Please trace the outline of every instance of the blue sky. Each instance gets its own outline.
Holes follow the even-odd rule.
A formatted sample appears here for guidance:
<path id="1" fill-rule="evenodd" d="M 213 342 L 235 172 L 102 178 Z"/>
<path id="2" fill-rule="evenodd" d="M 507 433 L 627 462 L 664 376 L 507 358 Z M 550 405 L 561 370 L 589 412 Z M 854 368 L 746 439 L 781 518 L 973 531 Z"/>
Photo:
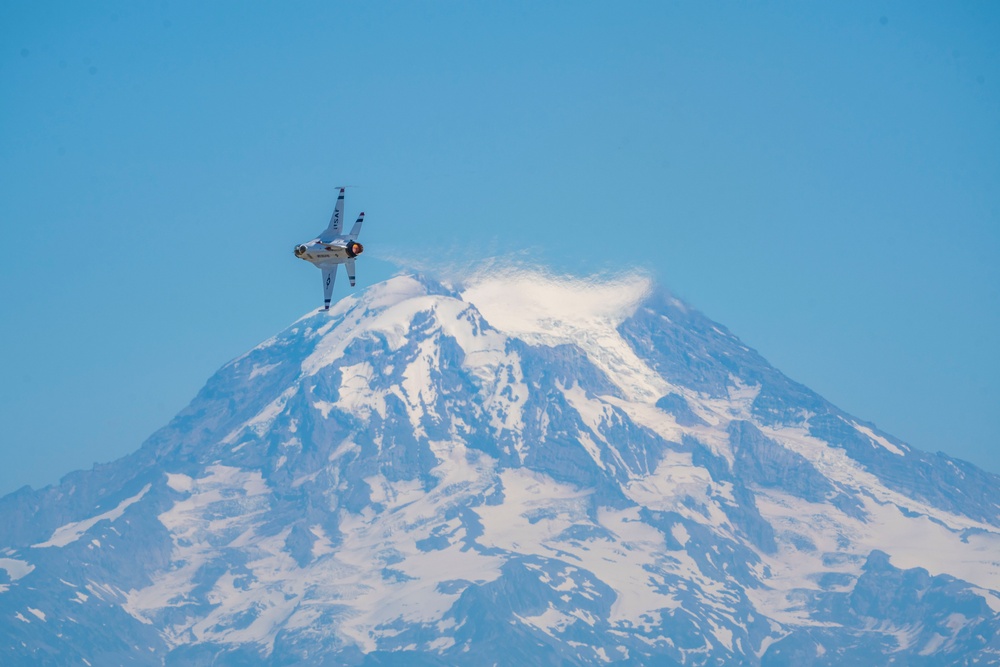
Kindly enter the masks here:
<path id="1" fill-rule="evenodd" d="M 948 453 L 1000 472 L 1000 352 L 1000 6 L 995 3 L 624 3 L 304 3 L 35 3 L 0 4 L 0 280 L 5 305 L 0 340 L 1 493 L 54 482 L 64 473 L 127 454 L 183 407 L 217 368 L 321 303 L 318 272 L 293 257 L 291 248 L 326 226 L 339 184 L 349 184 L 346 217 L 367 211 L 360 286 L 392 276 L 394 256 L 466 260 L 506 253 L 577 273 L 642 268 L 757 349 L 777 367 L 840 406 L 923 449 Z"/>

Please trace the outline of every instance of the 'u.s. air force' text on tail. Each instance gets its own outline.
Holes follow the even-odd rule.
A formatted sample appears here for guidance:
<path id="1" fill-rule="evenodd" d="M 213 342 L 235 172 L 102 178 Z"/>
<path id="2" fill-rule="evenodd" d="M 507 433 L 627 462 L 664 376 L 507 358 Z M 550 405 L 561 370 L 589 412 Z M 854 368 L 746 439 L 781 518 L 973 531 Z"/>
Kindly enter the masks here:
<path id="1" fill-rule="evenodd" d="M 336 206 L 327 229 L 314 240 L 295 246 L 294 253 L 297 257 L 313 264 L 322 270 L 324 297 L 324 311 L 329 309 L 338 266 L 344 264 L 351 286 L 355 286 L 355 258 L 364 251 L 364 247 L 357 241 L 363 222 L 365 213 L 361 212 L 349 234 L 342 234 L 345 188 L 340 188 Z"/>

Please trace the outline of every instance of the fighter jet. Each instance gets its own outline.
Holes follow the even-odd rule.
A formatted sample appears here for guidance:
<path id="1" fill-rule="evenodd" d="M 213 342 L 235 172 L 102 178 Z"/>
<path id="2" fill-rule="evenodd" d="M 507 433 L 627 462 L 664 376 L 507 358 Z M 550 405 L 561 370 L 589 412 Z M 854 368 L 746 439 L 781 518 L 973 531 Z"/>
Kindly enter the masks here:
<path id="1" fill-rule="evenodd" d="M 342 224 L 344 207 L 345 189 L 340 187 L 337 203 L 328 227 L 318 238 L 295 247 L 294 254 L 299 258 L 309 262 L 321 269 L 324 289 L 324 310 L 329 310 L 332 293 L 339 264 L 344 264 L 352 287 L 355 286 L 355 258 L 363 252 L 364 248 L 357 240 L 364 218 L 364 212 L 360 213 L 349 234 L 342 234 Z"/>

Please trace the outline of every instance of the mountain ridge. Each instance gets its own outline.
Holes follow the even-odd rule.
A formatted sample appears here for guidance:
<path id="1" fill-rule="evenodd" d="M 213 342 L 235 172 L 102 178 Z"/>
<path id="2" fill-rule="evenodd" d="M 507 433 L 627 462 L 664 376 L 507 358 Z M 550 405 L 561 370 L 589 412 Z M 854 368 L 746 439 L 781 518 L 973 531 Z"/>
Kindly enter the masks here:
<path id="1" fill-rule="evenodd" d="M 1000 563 L 1000 477 L 945 456 L 925 454 L 852 417 L 782 374 L 724 328 L 638 275 L 607 282 L 560 279 L 522 270 L 450 286 L 424 277 L 400 276 L 337 303 L 328 314 L 311 314 L 220 369 L 182 412 L 132 454 L 37 491 L 22 490 L 0 499 L 0 511 L 12 519 L 0 527 L 0 613 L 13 631 L 3 650 L 14 662 L 68 657 L 174 664 L 300 663 L 379 664 L 404 657 L 433 664 L 515 663 L 514 656 L 572 664 L 663 662 L 667 664 L 833 664 L 851 658 L 879 665 L 904 655 L 913 665 L 995 661 L 1000 653 Z"/>

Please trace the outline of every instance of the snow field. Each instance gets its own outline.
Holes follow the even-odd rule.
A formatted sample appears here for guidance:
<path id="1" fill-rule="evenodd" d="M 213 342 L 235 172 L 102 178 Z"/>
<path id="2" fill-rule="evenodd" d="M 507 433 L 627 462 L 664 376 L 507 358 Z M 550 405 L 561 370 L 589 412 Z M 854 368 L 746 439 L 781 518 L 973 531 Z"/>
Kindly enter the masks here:
<path id="1" fill-rule="evenodd" d="M 140 501 L 152 486 L 147 483 L 139 493 L 120 502 L 115 508 L 83 521 L 71 522 L 56 529 L 48 540 L 31 546 L 35 548 L 63 547 L 77 540 L 82 536 L 92 527 L 99 522 L 105 520 L 113 522 L 122 516 L 128 507 Z"/>

